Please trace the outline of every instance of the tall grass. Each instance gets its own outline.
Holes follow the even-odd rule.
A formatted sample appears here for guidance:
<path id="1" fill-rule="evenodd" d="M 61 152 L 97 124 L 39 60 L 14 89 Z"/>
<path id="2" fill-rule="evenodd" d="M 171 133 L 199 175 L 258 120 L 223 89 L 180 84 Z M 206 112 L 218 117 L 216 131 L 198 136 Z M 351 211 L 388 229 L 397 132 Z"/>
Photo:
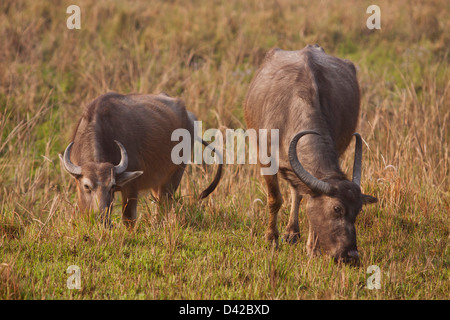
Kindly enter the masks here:
<path id="1" fill-rule="evenodd" d="M 444 1 L 379 1 L 382 19 L 381 30 L 368 30 L 365 25 L 368 2 L 250 1 L 109 1 L 105 2 L 81 1 L 81 30 L 67 30 L 66 25 L 68 1 L 6 1 L 0 3 L 0 232 L 0 299 L 7 299 L 309 299 L 446 299 L 449 291 L 449 97 L 449 5 Z M 328 53 L 353 60 L 357 66 L 362 96 L 359 131 L 365 140 L 362 187 L 364 192 L 379 197 L 379 204 L 364 209 L 357 221 L 358 243 L 362 258 L 360 267 L 335 265 L 326 257 L 311 259 L 306 254 L 305 246 L 308 227 L 303 204 L 301 211 L 301 242 L 297 245 L 283 244 L 275 251 L 262 240 L 267 218 L 265 187 L 253 165 L 228 165 L 218 189 L 204 202 L 198 203 L 194 196 L 212 180 L 214 170 L 193 166 L 188 168 L 173 207 L 161 212 L 149 196 L 142 195 L 138 209 L 139 219 L 136 230 L 130 233 L 121 225 L 119 200 L 115 205 L 112 230 L 105 230 L 90 216 L 78 216 L 72 179 L 61 169 L 57 155 L 64 150 L 81 110 L 90 100 L 108 91 L 150 93 L 164 92 L 184 99 L 187 105 L 204 123 L 204 128 L 245 128 L 242 104 L 249 83 L 267 51 L 274 46 L 295 51 L 309 43 L 319 43 Z M 69 290 L 66 286 L 68 265 L 78 265 L 82 273 L 82 290 Z M 381 290 L 366 289 L 367 269 L 372 264 L 381 268 Z M 284 203 L 279 221 L 281 231 L 287 224 L 290 200 L 287 184 L 282 182 Z M 341 161 L 345 172 L 350 171 L 352 154 L 350 150 Z"/>

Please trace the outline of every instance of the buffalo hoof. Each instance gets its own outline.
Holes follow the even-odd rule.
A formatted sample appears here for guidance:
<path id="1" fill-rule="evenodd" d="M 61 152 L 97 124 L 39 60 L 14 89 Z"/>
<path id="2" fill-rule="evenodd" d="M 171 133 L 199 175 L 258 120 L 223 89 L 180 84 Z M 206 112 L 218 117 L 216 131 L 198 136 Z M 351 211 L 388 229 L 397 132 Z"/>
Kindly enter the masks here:
<path id="1" fill-rule="evenodd" d="M 283 236 L 283 241 L 290 244 L 295 244 L 299 242 L 300 240 L 300 233 L 298 232 L 286 232 Z"/>
<path id="2" fill-rule="evenodd" d="M 279 248 L 278 241 L 279 235 L 277 233 L 267 232 L 265 235 L 265 237 L 269 244 L 273 246 L 277 249 Z"/>

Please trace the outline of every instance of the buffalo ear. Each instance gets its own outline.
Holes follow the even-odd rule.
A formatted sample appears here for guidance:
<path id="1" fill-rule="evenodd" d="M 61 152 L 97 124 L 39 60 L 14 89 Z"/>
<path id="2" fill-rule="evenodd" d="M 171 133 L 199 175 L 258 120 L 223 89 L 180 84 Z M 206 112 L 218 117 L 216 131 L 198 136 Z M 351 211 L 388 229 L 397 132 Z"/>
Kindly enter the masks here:
<path id="1" fill-rule="evenodd" d="M 362 200 L 364 205 L 367 204 L 372 204 L 378 202 L 378 199 L 372 196 L 368 195 L 362 194 Z"/>
<path id="2" fill-rule="evenodd" d="M 132 172 L 124 172 L 116 176 L 116 183 L 118 186 L 122 186 L 134 179 L 138 177 L 143 174 L 143 171 L 136 171 Z"/>

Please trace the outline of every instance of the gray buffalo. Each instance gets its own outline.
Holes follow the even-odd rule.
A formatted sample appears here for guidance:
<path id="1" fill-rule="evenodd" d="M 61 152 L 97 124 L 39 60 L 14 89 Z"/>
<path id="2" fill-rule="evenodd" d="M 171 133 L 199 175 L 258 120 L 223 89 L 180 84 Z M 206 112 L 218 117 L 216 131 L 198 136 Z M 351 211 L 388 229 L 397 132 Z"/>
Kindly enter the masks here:
<path id="1" fill-rule="evenodd" d="M 278 173 L 289 182 L 292 198 L 290 217 L 284 237 L 287 241 L 296 242 L 299 236 L 298 209 L 303 196 L 308 195 L 306 211 L 309 222 L 308 253 L 313 255 L 323 252 L 330 255 L 337 260 L 352 262 L 358 261 L 355 221 L 364 204 L 377 202 L 376 198 L 362 193 L 360 188 L 361 174 L 362 144 L 360 135 L 354 132 L 359 118 L 360 96 L 355 67 L 352 62 L 328 55 L 317 45 L 307 45 L 304 49 L 297 51 L 285 51 L 277 48 L 269 51 L 251 83 L 245 101 L 245 118 L 249 128 L 260 129 L 279 129 L 279 170 L 277 174 L 264 176 L 267 187 L 270 217 L 266 236 L 268 240 L 278 242 L 277 215 L 283 201 L 278 182 Z M 356 139 L 354 164 L 352 181 L 348 180 L 340 168 L 339 159 L 348 146 L 354 135 Z"/>
<path id="2" fill-rule="evenodd" d="M 186 109 L 182 100 L 170 97 L 166 94 L 152 95 L 106 93 L 92 101 L 85 109 L 77 125 L 71 142 L 60 157 L 64 168 L 75 178 L 78 198 L 78 204 L 81 211 L 92 211 L 100 213 L 105 224 L 110 225 L 110 213 L 113 205 L 114 193 L 120 191 L 122 196 L 122 221 L 129 227 L 134 227 L 137 215 L 136 211 L 139 190 L 149 189 L 157 199 L 166 201 L 171 199 L 181 180 L 186 164 L 174 164 L 171 158 L 171 151 L 177 142 L 171 141 L 172 132 L 177 129 L 186 129 L 194 138 L 194 122 L 197 118 Z M 222 164 L 219 165 L 214 181 L 200 195 L 201 200 L 206 197 L 217 187 L 221 177 Z M 195 139 L 191 139 L 193 145 Z"/>

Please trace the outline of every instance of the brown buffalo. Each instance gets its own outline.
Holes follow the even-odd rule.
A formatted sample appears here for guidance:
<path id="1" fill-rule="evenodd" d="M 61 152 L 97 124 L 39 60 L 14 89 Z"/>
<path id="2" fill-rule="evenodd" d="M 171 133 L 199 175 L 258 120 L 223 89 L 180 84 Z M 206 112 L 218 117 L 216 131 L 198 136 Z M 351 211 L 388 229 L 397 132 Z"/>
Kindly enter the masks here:
<path id="1" fill-rule="evenodd" d="M 136 220 L 138 192 L 149 188 L 158 200 L 169 200 L 177 189 L 185 169 L 185 163 L 175 165 L 171 158 L 171 151 L 177 142 L 171 141 L 172 132 L 177 129 L 185 129 L 193 136 L 195 116 L 186 109 L 184 103 L 179 99 L 170 97 L 164 94 L 150 95 L 106 93 L 93 101 L 85 108 L 73 135 L 72 141 L 60 157 L 64 167 L 76 180 L 79 208 L 83 211 L 100 212 L 104 223 L 109 226 L 114 193 L 119 190 L 122 195 L 122 219 L 127 226 L 133 227 Z M 216 188 L 221 176 L 222 164 L 220 164 L 214 180 L 208 188 L 201 194 L 200 198 L 205 198 Z"/>
<path id="2" fill-rule="evenodd" d="M 364 204 L 377 202 L 376 198 L 361 193 L 360 185 L 361 173 L 362 144 L 360 136 L 354 132 L 357 125 L 360 106 L 360 94 L 354 65 L 349 61 L 327 55 L 321 47 L 309 45 L 298 51 L 287 51 L 276 49 L 269 51 L 251 83 L 245 102 L 245 118 L 249 128 L 260 129 L 279 129 L 279 171 L 282 177 L 289 182 L 292 196 L 292 205 L 289 221 L 284 238 L 295 243 L 299 236 L 298 212 L 301 199 L 305 195 L 309 196 L 306 211 L 309 221 L 309 235 L 306 248 L 310 254 L 325 252 L 337 260 L 358 261 L 358 256 L 355 225 L 356 217 Z M 267 185 L 270 216 L 266 237 L 270 240 L 278 242 L 277 215 L 283 200 L 279 189 L 278 174 L 264 176 Z M 355 157 L 352 182 L 348 180 L 339 165 L 339 156 L 345 151 L 354 134 L 356 138 Z"/>

